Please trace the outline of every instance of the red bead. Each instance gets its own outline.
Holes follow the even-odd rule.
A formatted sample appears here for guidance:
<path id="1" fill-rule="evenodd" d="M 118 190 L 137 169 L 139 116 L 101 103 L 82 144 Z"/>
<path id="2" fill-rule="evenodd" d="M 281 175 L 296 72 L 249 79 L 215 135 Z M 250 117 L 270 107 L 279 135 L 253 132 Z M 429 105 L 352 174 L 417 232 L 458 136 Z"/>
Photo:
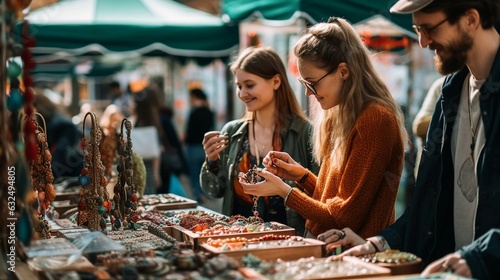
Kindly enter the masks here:
<path id="1" fill-rule="evenodd" d="M 138 221 L 139 219 L 139 215 L 137 214 L 133 214 L 131 218 L 131 219 L 134 223 Z"/>
<path id="2" fill-rule="evenodd" d="M 86 140 L 84 137 L 82 140 L 81 138 L 80 146 L 83 148 L 85 148 L 86 144 Z"/>
<path id="3" fill-rule="evenodd" d="M 38 153 L 38 149 L 36 143 L 32 142 L 28 142 L 27 144 L 26 142 L 26 149 L 25 151 L 26 157 L 28 160 L 28 162 L 32 162 L 36 157 Z"/>
<path id="4" fill-rule="evenodd" d="M 78 204 L 78 208 L 81 212 L 82 211 L 86 210 L 86 204 L 84 200 L 82 199 L 81 199 Z"/>
<path id="5" fill-rule="evenodd" d="M 31 48 L 35 47 L 36 45 L 36 39 L 31 37 L 27 39 L 26 40 L 24 44 L 26 47 Z"/>
<path id="6" fill-rule="evenodd" d="M 106 200 L 106 201 L 103 202 L 103 206 L 108 210 L 106 211 L 110 211 L 112 207 L 112 203 L 111 202 Z"/>
<path id="7" fill-rule="evenodd" d="M 106 177 L 104 175 L 101 179 L 101 186 L 106 187 L 108 183 L 108 181 Z"/>
<path id="8" fill-rule="evenodd" d="M 82 168 L 81 173 L 80 174 L 85 176 L 86 175 L 88 174 L 88 169 L 86 168 Z"/>
<path id="9" fill-rule="evenodd" d="M 25 87 L 24 98 L 25 103 L 32 103 L 34 100 L 34 92 L 32 88 L 31 87 L 27 87 L 26 89 Z"/>
<path id="10" fill-rule="evenodd" d="M 133 193 L 130 198 L 131 201 L 133 202 L 137 202 L 138 200 L 137 194 L 135 193 Z"/>
<path id="11" fill-rule="evenodd" d="M 33 83 L 33 78 L 27 74 L 23 74 L 23 78 L 24 86 L 27 87 L 31 87 Z"/>
<path id="12" fill-rule="evenodd" d="M 34 134 L 35 130 L 36 130 L 36 126 L 34 122 L 32 121 L 27 121 L 25 125 L 25 133 L 28 134 Z"/>
<path id="13" fill-rule="evenodd" d="M 26 115 L 30 116 L 33 115 L 34 111 L 33 107 L 30 105 L 26 105 L 24 109 Z M 25 104 L 27 104 L 26 101 Z"/>

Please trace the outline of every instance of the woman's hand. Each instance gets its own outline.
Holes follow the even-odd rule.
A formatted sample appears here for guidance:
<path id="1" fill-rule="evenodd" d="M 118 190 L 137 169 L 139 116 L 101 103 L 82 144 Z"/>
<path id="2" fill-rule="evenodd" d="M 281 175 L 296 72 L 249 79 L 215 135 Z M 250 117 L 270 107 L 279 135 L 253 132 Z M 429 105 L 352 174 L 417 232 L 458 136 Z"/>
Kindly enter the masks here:
<path id="1" fill-rule="evenodd" d="M 288 153 L 284 152 L 270 151 L 264 158 L 262 163 L 265 166 L 267 170 L 275 175 L 287 180 L 292 180 L 297 181 L 301 179 L 308 170 L 306 169 L 296 162 L 293 159 Z"/>
<path id="2" fill-rule="evenodd" d="M 457 275 L 464 276 L 462 277 L 472 278 L 472 274 L 466 260 L 462 258 L 460 254 L 456 253 L 451 253 L 439 259 L 428 265 L 422 273 L 422 276 L 428 276 L 434 273 L 451 272 Z"/>
<path id="3" fill-rule="evenodd" d="M 219 154 L 222 151 L 228 146 L 228 135 L 223 135 L 218 131 L 210 131 L 204 134 L 204 138 L 202 142 L 203 148 L 206 154 L 207 159 L 210 161 L 216 161 L 220 159 Z"/>
<path id="4" fill-rule="evenodd" d="M 343 230 L 333 229 L 327 231 L 317 236 L 317 239 L 323 241 L 327 244 L 326 247 L 327 252 L 334 250 L 336 247 L 340 246 L 344 249 L 350 249 L 335 257 L 341 258 L 343 256 L 355 256 L 367 254 L 375 252 L 375 248 L 368 246 L 372 244 L 369 243 L 351 230 L 350 228 L 344 228 Z"/>
<path id="5" fill-rule="evenodd" d="M 245 173 L 240 172 L 238 178 L 239 176 L 239 181 L 242 186 L 245 193 L 248 194 L 260 197 L 263 196 L 269 196 L 278 195 L 284 198 L 288 193 L 291 187 L 284 182 L 277 176 L 269 172 L 264 169 L 259 169 L 255 172 L 260 176 L 264 178 L 264 181 L 254 184 L 248 184 L 245 178 Z"/>

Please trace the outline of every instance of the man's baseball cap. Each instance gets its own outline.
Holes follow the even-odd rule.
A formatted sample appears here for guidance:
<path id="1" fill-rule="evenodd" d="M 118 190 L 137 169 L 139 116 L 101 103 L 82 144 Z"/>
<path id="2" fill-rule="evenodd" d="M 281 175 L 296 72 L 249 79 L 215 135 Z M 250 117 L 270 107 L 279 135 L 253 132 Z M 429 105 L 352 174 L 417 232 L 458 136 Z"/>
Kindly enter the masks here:
<path id="1" fill-rule="evenodd" d="M 426 6 L 433 2 L 433 0 L 400 0 L 394 4 L 390 9 L 391 14 L 392 13 L 401 14 L 406 14 L 415 12 L 420 10 Z"/>

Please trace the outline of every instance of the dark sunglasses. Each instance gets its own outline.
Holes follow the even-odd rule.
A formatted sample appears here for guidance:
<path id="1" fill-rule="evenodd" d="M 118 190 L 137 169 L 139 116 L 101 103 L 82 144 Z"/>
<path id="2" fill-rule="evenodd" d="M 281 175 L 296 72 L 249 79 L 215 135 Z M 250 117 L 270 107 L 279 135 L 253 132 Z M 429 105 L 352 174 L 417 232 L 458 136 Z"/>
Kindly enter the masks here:
<path id="1" fill-rule="evenodd" d="M 298 77 L 298 81 L 306 88 L 310 90 L 313 94 L 313 95 L 317 95 L 317 90 L 316 92 L 315 85 L 316 85 L 323 79 L 327 76 L 331 74 L 336 71 L 337 68 L 334 68 L 316 81 L 317 82 L 312 83 L 303 79 L 301 78 L 303 77 Z"/>

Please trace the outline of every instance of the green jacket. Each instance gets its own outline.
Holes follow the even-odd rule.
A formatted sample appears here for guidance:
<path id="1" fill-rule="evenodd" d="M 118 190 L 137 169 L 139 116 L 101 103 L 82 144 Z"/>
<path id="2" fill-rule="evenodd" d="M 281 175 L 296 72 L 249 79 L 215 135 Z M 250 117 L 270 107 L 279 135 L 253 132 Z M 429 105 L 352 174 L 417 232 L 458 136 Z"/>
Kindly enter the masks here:
<path id="1" fill-rule="evenodd" d="M 218 173 L 214 173 L 209 170 L 206 161 L 203 165 L 200 174 L 200 182 L 202 189 L 207 196 L 214 198 L 219 198 L 224 197 L 222 209 L 222 214 L 229 216 L 233 214 L 235 194 L 233 184 L 234 178 L 238 175 L 236 159 L 238 153 L 242 148 L 242 140 L 248 131 L 248 121 L 239 120 L 235 120 L 227 123 L 222 129 L 220 133 L 229 135 L 229 142 L 228 147 L 220 153 L 220 167 Z M 312 155 L 312 148 L 310 140 L 312 129 L 312 125 L 308 122 L 298 118 L 294 118 L 289 126 L 282 129 L 280 133 L 282 142 L 282 151 L 287 152 L 294 160 L 314 173 L 318 173 L 319 167 L 314 161 Z M 297 235 L 303 235 L 305 226 L 305 219 L 293 210 L 286 208 L 288 225 L 295 228 Z M 299 187 L 292 181 L 285 181 L 293 187 Z"/>

